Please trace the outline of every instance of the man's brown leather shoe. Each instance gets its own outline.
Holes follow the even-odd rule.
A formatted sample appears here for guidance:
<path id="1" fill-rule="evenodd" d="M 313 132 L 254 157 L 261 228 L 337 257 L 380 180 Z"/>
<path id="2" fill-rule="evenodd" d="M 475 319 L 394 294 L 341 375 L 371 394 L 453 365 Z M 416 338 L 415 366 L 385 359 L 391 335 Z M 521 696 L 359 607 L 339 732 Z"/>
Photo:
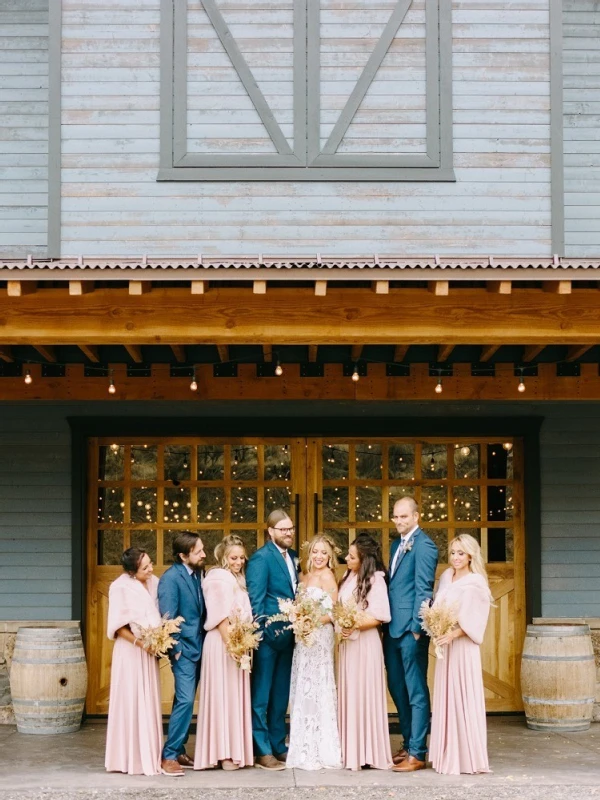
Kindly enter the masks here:
<path id="1" fill-rule="evenodd" d="M 403 748 L 393 755 L 392 759 L 395 766 L 403 762 L 409 755 L 407 750 Z"/>
<path id="2" fill-rule="evenodd" d="M 275 758 L 279 761 L 283 763 L 286 763 L 287 759 L 287 752 L 285 753 L 275 755 Z"/>
<path id="3" fill-rule="evenodd" d="M 426 762 L 420 760 L 413 756 L 410 755 L 405 759 L 398 765 L 396 765 L 392 768 L 394 772 L 411 772 L 427 768 L 426 767 Z"/>
<path id="4" fill-rule="evenodd" d="M 194 761 L 186 753 L 182 753 L 177 759 L 178 764 L 185 769 L 194 769 Z"/>
<path id="5" fill-rule="evenodd" d="M 279 761 L 271 754 L 267 755 L 261 756 L 255 758 L 255 767 L 267 770 L 274 771 L 284 770 L 287 766 L 285 764 Z"/>
<path id="6" fill-rule="evenodd" d="M 173 777 L 178 776 L 184 776 L 184 770 L 176 760 L 170 759 L 163 759 L 161 763 L 161 770 L 162 774 Z"/>

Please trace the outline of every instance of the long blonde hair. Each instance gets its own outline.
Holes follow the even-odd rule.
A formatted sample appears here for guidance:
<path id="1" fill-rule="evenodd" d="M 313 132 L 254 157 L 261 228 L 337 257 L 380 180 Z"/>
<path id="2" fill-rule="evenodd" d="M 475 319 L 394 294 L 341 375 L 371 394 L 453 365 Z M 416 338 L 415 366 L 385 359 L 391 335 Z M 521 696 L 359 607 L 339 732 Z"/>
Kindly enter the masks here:
<path id="1" fill-rule="evenodd" d="M 476 539 L 472 536 L 468 534 L 460 534 L 449 543 L 449 553 L 453 545 L 458 544 L 466 554 L 470 556 L 469 569 L 472 573 L 481 575 L 489 585 L 488 577 L 480 546 Z"/>
<path id="2" fill-rule="evenodd" d="M 305 574 L 311 572 L 313 567 L 312 560 L 313 548 L 320 543 L 324 544 L 329 553 L 328 567 L 334 572 L 339 565 L 337 555 L 341 552 L 331 537 L 325 534 L 317 534 L 308 542 L 302 548 L 303 552 L 302 565 L 302 570 Z"/>
<path id="3" fill-rule="evenodd" d="M 231 551 L 234 547 L 241 547 L 244 551 L 244 556 L 247 563 L 247 554 L 245 545 L 243 541 L 239 536 L 233 535 L 229 535 L 216 545 L 214 552 L 216 566 L 225 569 L 229 571 L 228 556 Z M 233 574 L 241 588 L 246 589 L 245 570 L 245 563 L 240 574 Z"/>

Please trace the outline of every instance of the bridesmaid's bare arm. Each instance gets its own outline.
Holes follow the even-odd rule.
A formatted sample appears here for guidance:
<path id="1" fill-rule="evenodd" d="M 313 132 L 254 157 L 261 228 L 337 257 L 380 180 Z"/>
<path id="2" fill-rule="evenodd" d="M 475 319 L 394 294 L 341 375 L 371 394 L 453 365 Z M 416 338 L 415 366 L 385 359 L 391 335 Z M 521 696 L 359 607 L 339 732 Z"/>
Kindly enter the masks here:
<path id="1" fill-rule="evenodd" d="M 151 652 L 149 648 L 145 647 L 140 639 L 134 636 L 134 635 L 128 626 L 124 626 L 116 630 L 115 635 L 124 639 L 135 646 L 139 647 L 147 652 Z"/>

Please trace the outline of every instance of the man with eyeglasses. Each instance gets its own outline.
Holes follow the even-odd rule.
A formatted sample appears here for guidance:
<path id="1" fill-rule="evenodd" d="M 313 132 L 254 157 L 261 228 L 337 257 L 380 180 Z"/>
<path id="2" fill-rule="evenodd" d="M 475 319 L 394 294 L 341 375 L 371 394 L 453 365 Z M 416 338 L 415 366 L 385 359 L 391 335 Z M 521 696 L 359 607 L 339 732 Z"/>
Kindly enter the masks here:
<path id="1" fill-rule="evenodd" d="M 275 623 L 267 627 L 263 626 L 265 618 L 279 613 L 278 599 L 283 598 L 294 599 L 298 581 L 296 553 L 290 549 L 294 540 L 295 528 L 288 514 L 280 508 L 270 514 L 267 520 L 268 541 L 252 555 L 247 565 L 246 580 L 253 613 L 260 620 L 263 631 L 263 639 L 255 654 L 252 673 L 252 720 L 256 767 L 273 771 L 285 769 L 287 754 L 285 717 L 289 700 L 291 671 L 294 645 L 294 636 L 291 630 L 283 630 L 283 623 Z"/>

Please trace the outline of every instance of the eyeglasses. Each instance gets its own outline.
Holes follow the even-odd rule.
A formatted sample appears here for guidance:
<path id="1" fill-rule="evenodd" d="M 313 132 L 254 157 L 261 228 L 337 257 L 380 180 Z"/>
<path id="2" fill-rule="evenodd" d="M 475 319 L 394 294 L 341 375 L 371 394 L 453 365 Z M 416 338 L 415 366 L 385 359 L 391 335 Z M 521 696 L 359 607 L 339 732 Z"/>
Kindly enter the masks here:
<path id="1" fill-rule="evenodd" d="M 296 530 L 294 526 L 291 527 L 281 528 L 277 527 L 273 527 L 272 530 L 275 530 L 281 533 L 292 533 Z"/>

